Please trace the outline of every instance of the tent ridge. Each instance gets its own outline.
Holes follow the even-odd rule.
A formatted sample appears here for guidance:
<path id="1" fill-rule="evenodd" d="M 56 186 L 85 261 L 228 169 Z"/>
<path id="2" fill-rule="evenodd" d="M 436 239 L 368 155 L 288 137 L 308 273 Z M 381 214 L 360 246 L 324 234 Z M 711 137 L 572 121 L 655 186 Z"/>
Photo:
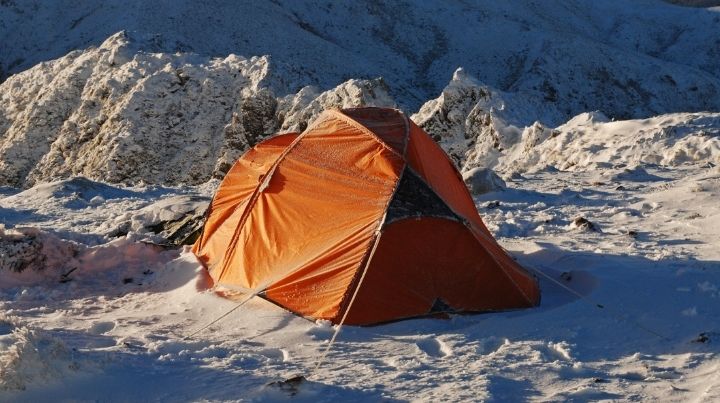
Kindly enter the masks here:
<path id="1" fill-rule="evenodd" d="M 331 109 L 326 112 L 331 113 L 336 117 L 343 121 L 352 127 L 371 137 L 379 143 L 385 148 L 391 152 L 395 155 L 404 159 L 404 155 L 402 155 L 369 129 L 350 117 L 342 113 L 341 109 Z M 406 130 L 406 138 L 408 134 L 409 130 Z M 398 112 L 404 116 L 404 114 L 398 111 Z"/>

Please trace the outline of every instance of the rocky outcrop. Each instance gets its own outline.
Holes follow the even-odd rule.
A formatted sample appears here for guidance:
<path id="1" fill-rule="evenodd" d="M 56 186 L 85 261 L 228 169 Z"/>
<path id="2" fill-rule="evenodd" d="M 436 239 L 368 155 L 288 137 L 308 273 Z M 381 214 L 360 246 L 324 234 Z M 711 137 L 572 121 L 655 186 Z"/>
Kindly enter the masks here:
<path id="1" fill-rule="evenodd" d="M 279 131 L 299 130 L 324 108 L 369 105 L 394 105 L 382 80 L 351 80 L 323 93 L 308 87 L 293 95 L 277 98 L 273 91 L 284 78 L 274 76 L 269 57 L 255 57 L 248 59 L 233 55 L 223 58 L 206 58 L 186 53 L 168 54 L 139 51 L 129 36 L 122 32 L 111 37 L 97 48 L 73 52 L 62 58 L 41 64 L 25 72 L 13 76 L 0 86 L 0 185 L 25 186 L 71 176 L 81 176 L 113 183 L 129 183 L 198 184 L 213 177 L 221 177 L 240 154 L 263 138 Z"/>
<path id="2" fill-rule="evenodd" d="M 515 124 L 520 125 L 519 120 L 514 113 L 508 112 L 505 99 L 506 94 L 485 85 L 466 73 L 464 69 L 460 68 L 454 73 L 452 81 L 444 89 L 439 97 L 424 104 L 418 112 L 412 116 L 413 121 L 433 136 L 453 159 L 459 169 L 464 172 L 477 167 L 487 167 L 495 165 L 502 152 L 517 142 L 521 131 Z"/>

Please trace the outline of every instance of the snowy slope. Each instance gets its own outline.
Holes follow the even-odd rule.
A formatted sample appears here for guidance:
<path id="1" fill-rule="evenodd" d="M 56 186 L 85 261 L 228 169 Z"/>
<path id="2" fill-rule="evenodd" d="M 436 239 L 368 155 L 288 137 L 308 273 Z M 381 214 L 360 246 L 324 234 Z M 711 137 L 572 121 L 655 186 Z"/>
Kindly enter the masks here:
<path id="1" fill-rule="evenodd" d="M 562 2 L 541 2 L 525 0 L 506 2 L 437 2 L 381 1 L 337 3 L 330 1 L 274 1 L 270 2 L 184 1 L 20 1 L 8 0 L 0 8 L 0 67 L 9 74 L 23 71 L 42 61 L 60 57 L 73 50 L 101 44 L 106 38 L 124 29 L 141 38 L 143 50 L 168 53 L 189 52 L 224 58 L 231 53 L 247 57 L 269 55 L 278 68 L 293 73 L 282 89 L 289 94 L 310 83 L 327 90 L 351 78 L 385 77 L 403 108 L 414 109 L 443 88 L 456 68 L 462 66 L 486 84 L 503 91 L 518 92 L 537 100 L 548 100 L 554 109 L 541 119 L 554 125 L 582 111 L 600 109 L 613 118 L 642 117 L 665 112 L 717 109 L 720 67 L 720 19 L 717 10 L 679 7 L 660 1 L 609 1 L 577 0 Z"/>

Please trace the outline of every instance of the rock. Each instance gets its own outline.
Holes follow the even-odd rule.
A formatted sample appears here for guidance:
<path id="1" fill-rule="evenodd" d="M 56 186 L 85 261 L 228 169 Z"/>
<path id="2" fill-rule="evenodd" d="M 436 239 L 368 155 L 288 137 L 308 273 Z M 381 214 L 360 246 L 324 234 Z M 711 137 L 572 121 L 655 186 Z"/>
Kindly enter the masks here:
<path id="1" fill-rule="evenodd" d="M 706 343 L 710 341 L 710 338 L 707 332 L 701 332 L 695 339 L 691 340 L 696 343 Z"/>
<path id="2" fill-rule="evenodd" d="M 475 195 L 478 195 L 490 192 L 506 190 L 506 183 L 489 168 L 473 168 L 463 174 L 463 179 L 471 193 Z"/>
<path id="3" fill-rule="evenodd" d="M 110 37 L 98 47 L 74 52 L 55 60 L 40 64 L 24 72 L 14 75 L 0 85 L 0 185 L 29 188 L 35 184 L 75 176 L 81 176 L 110 183 L 201 184 L 213 177 L 221 178 L 243 152 L 265 138 L 280 131 L 300 131 L 324 109 L 362 106 L 396 106 L 383 79 L 367 80 L 350 80 L 322 93 L 308 86 L 298 93 L 278 97 L 277 91 L 284 91 L 285 72 L 272 65 L 268 56 L 247 58 L 231 55 L 224 58 L 211 58 L 185 53 L 153 53 L 139 49 L 135 39 L 121 32 Z"/>
<path id="4" fill-rule="evenodd" d="M 494 158 L 497 154 L 489 151 L 500 147 L 499 139 L 501 135 L 499 131 L 503 125 L 496 112 L 496 108 L 501 108 L 502 103 L 499 94 L 470 75 L 462 68 L 458 68 L 455 72 L 451 81 L 443 90 L 439 97 L 425 103 L 416 114 L 412 115 L 411 119 L 428 133 L 451 156 L 458 167 L 464 167 L 468 157 L 467 153 L 473 144 L 479 142 L 488 146 L 483 154 L 486 165 L 494 163 Z M 479 158 L 475 158 L 474 165 L 480 164 Z"/>
<path id="5" fill-rule="evenodd" d="M 192 245 L 198 238 L 202 231 L 206 217 L 204 213 L 200 211 L 193 211 L 176 220 L 166 221 L 161 222 L 148 227 L 149 230 L 165 239 L 164 245 L 171 246 Z"/>
<path id="6" fill-rule="evenodd" d="M 572 222 L 570 226 L 570 227 L 587 231 L 598 231 L 598 229 L 596 225 L 590 221 L 583 217 L 576 217 Z"/>
<path id="7" fill-rule="evenodd" d="M 397 107 L 396 103 L 389 94 L 389 88 L 382 78 L 371 80 L 361 80 L 351 79 L 330 90 L 317 94 L 313 87 L 306 87 L 296 94 L 282 99 L 279 103 L 277 114 L 280 132 L 302 132 L 306 128 L 308 123 L 315 119 L 324 110 L 336 108 L 348 108 L 366 106 L 391 107 Z"/>
<path id="8" fill-rule="evenodd" d="M 83 247 L 70 241 L 62 240 L 51 234 L 32 228 L 17 228 L 10 230 L 5 229 L 0 226 L 0 273 L 4 271 L 22 272 L 26 270 L 41 271 L 48 267 L 63 268 L 70 264 Z"/>

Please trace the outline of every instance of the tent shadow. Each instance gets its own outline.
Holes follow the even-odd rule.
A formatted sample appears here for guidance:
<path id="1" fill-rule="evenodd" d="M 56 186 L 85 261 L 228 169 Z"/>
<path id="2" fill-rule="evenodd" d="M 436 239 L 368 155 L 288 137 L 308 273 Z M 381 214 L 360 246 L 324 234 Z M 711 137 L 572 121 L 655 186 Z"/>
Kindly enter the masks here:
<path id="1" fill-rule="evenodd" d="M 519 188 L 508 188 L 500 192 L 492 192 L 474 197 L 477 202 L 485 202 L 498 200 L 502 202 L 513 203 L 525 203 L 529 205 L 541 202 L 551 205 L 570 205 L 591 207 L 612 205 L 616 204 L 612 197 L 617 194 L 601 190 L 589 189 L 584 189 L 579 191 L 566 188 L 561 189 L 558 193 L 547 193 L 534 190 Z M 623 205 L 629 205 L 641 201 L 640 198 L 635 197 L 621 200 Z"/>
<path id="2" fill-rule="evenodd" d="M 499 337 L 515 340 L 541 340 L 568 341 L 576 343 L 576 351 L 580 356 L 595 357 L 600 355 L 605 359 L 615 359 L 637 353 L 654 354 L 715 351 L 720 353 L 720 343 L 697 342 L 700 334 L 712 334 L 720 342 L 720 324 L 713 320 L 720 312 L 716 303 L 720 281 L 720 262 L 673 258 L 660 260 L 651 260 L 643 257 L 618 254 L 567 251 L 551 244 L 540 244 L 541 250 L 517 257 L 520 263 L 535 273 L 539 279 L 542 296 L 541 305 L 535 308 L 502 312 L 454 315 L 448 320 L 428 318 L 413 319 L 371 327 L 344 327 L 340 339 L 351 343 L 401 337 L 459 333 L 467 343 Z"/>

